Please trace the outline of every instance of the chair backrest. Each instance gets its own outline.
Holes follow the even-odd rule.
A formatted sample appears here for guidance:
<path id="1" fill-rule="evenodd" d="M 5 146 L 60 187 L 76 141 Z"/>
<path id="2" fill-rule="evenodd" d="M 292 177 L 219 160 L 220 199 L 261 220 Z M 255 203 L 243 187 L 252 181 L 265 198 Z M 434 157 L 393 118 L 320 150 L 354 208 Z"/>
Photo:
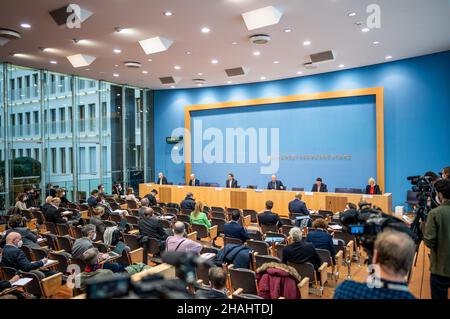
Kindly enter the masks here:
<path id="1" fill-rule="evenodd" d="M 266 263 L 274 262 L 279 263 L 281 263 L 281 260 L 277 257 L 276 257 L 269 255 L 262 255 L 256 254 L 254 255 L 255 259 L 255 269 L 257 269 Z"/>
<path id="2" fill-rule="evenodd" d="M 346 246 L 350 241 L 355 240 L 355 236 L 346 232 L 339 231 L 335 231 L 333 237 L 336 239 L 342 239 L 344 242 Z"/>
<path id="3" fill-rule="evenodd" d="M 160 246 L 158 241 L 154 238 L 149 238 L 148 247 L 148 253 L 152 254 L 153 255 L 160 253 Z"/>
<path id="4" fill-rule="evenodd" d="M 237 244 L 242 245 L 243 243 L 240 239 L 236 238 L 226 237 L 224 237 L 224 246 L 228 245 L 229 244 Z"/>
<path id="5" fill-rule="evenodd" d="M 292 191 L 304 191 L 304 187 L 292 187 Z"/>
<path id="6" fill-rule="evenodd" d="M 213 218 L 226 219 L 226 216 L 224 212 L 222 211 L 218 212 L 220 211 L 212 211 L 212 213 L 211 214 Z"/>
<path id="7" fill-rule="evenodd" d="M 237 210 L 237 211 L 241 212 L 242 211 L 238 208 L 233 208 L 231 207 L 226 209 L 227 213 L 232 213 L 232 212 Z"/>
<path id="8" fill-rule="evenodd" d="M 40 225 L 44 225 L 45 223 L 45 217 L 43 213 L 40 211 L 38 210 L 34 210 L 32 211 L 34 218 L 36 218 L 38 224 Z"/>
<path id="9" fill-rule="evenodd" d="M 362 194 L 365 192 L 362 189 L 358 188 L 335 188 L 335 193 L 347 193 L 358 194 Z"/>
<path id="10" fill-rule="evenodd" d="M 99 252 L 103 253 L 107 253 L 108 251 L 108 247 L 105 243 L 93 242 L 93 246 L 99 250 Z"/>
<path id="11" fill-rule="evenodd" d="M 0 272 L 2 273 L 1 275 L 4 280 L 9 280 L 14 277 L 17 273 L 17 270 L 13 268 L 4 266 L 0 266 Z"/>
<path id="12" fill-rule="evenodd" d="M 34 279 L 32 280 L 24 286 L 25 291 L 37 297 L 42 297 L 44 296 L 44 292 L 42 288 L 40 279 L 35 273 L 29 272 L 24 272 L 20 271 L 21 276 L 25 278 L 30 278 Z"/>
<path id="13" fill-rule="evenodd" d="M 286 246 L 286 244 L 278 243 L 275 246 L 275 248 L 277 257 L 281 260 L 283 260 L 283 250 Z"/>
<path id="14" fill-rule="evenodd" d="M 47 231 L 48 231 L 53 234 L 57 235 L 58 234 L 57 229 L 55 223 L 46 221 L 45 224 Z"/>
<path id="15" fill-rule="evenodd" d="M 171 228 L 172 226 L 172 224 L 170 220 L 164 219 L 160 219 L 160 222 L 164 229 L 165 228 Z"/>
<path id="16" fill-rule="evenodd" d="M 249 230 L 248 233 L 250 239 L 257 240 L 263 240 L 263 233 L 262 235 L 261 231 L 257 230 Z"/>
<path id="17" fill-rule="evenodd" d="M 335 214 L 331 211 L 327 210 L 320 210 L 319 209 L 318 214 L 324 218 L 331 217 Z"/>
<path id="18" fill-rule="evenodd" d="M 295 227 L 292 225 L 282 225 L 281 229 L 281 233 L 287 236 L 288 236 L 291 229 Z"/>
<path id="19" fill-rule="evenodd" d="M 308 225 L 312 217 L 303 215 L 301 216 L 296 217 L 295 221 L 295 225 L 301 229 L 308 227 Z"/>
<path id="20" fill-rule="evenodd" d="M 242 287 L 243 293 L 253 294 L 258 295 L 258 291 L 256 279 L 256 275 L 254 271 L 248 269 L 238 268 L 229 268 L 230 281 L 232 290 L 236 290 Z"/>
<path id="21" fill-rule="evenodd" d="M 82 238 L 83 236 L 82 232 L 82 228 L 80 227 L 71 225 L 70 228 L 72 238 L 73 237 L 77 239 Z"/>
<path id="22" fill-rule="evenodd" d="M 278 232 L 278 228 L 277 225 L 273 224 L 274 225 L 267 225 L 261 224 L 261 230 L 264 235 L 267 232 Z"/>
<path id="23" fill-rule="evenodd" d="M 180 209 L 179 213 L 180 213 L 184 215 L 190 215 L 192 211 L 191 209 Z"/>
<path id="24" fill-rule="evenodd" d="M 320 258 L 322 265 L 325 261 L 329 266 L 333 265 L 332 258 L 330 251 L 325 249 L 320 249 L 316 248 L 316 251 Z"/>
<path id="25" fill-rule="evenodd" d="M 129 209 L 136 209 L 138 208 L 137 205 L 136 201 L 132 200 L 127 200 L 126 202 L 128 206 Z"/>
<path id="26" fill-rule="evenodd" d="M 267 242 L 263 241 L 248 240 L 246 243 L 248 247 L 249 247 L 254 251 L 261 255 L 269 255 L 269 245 Z"/>
<path id="27" fill-rule="evenodd" d="M 66 224 L 56 224 L 57 234 L 61 236 L 63 236 L 70 235 L 69 228 L 70 227 Z"/>
<path id="28" fill-rule="evenodd" d="M 48 255 L 49 258 L 53 260 L 57 260 L 58 261 L 57 268 L 58 266 L 58 271 L 64 274 L 66 274 L 68 273 L 68 269 L 70 262 L 69 258 L 65 254 L 54 252 L 50 252 Z M 81 268 L 80 271 L 83 272 L 85 268 Z"/>
<path id="29" fill-rule="evenodd" d="M 282 217 L 280 219 L 281 225 L 293 225 L 293 223 L 291 219 L 290 218 Z"/>
<path id="30" fill-rule="evenodd" d="M 225 212 L 224 208 L 215 206 L 211 206 L 211 211 L 214 212 L 220 212 L 225 213 Z"/>
<path id="31" fill-rule="evenodd" d="M 28 246 L 23 245 L 21 248 L 21 249 L 24 253 L 29 261 L 35 261 L 34 256 L 33 256 L 31 248 Z"/>
<path id="32" fill-rule="evenodd" d="M 39 248 L 31 248 L 32 253 L 34 257 L 33 261 L 34 260 L 42 260 L 42 259 L 47 257 L 48 255 L 47 251 L 43 249 Z"/>
<path id="33" fill-rule="evenodd" d="M 133 225 L 138 225 L 140 219 L 139 218 L 139 217 L 128 215 L 126 216 L 125 217 L 125 218 L 128 224 L 129 223 Z"/>
<path id="34" fill-rule="evenodd" d="M 139 245 L 138 236 L 137 236 L 133 234 L 129 234 L 123 233 L 124 243 L 128 246 L 129 246 L 131 250 L 134 250 L 139 248 L 140 247 Z"/>
<path id="35" fill-rule="evenodd" d="M 197 279 L 201 279 L 203 284 L 205 285 L 209 285 L 210 284 L 208 272 L 210 267 L 209 267 L 205 264 L 200 264 L 196 269 L 196 275 Z"/>
<path id="36" fill-rule="evenodd" d="M 301 278 L 308 277 L 310 280 L 310 282 L 315 282 L 315 271 L 314 266 L 310 263 L 309 262 L 300 264 L 289 262 L 288 261 L 288 265 L 291 266 L 296 269 L 296 270 L 301 277 Z"/>
<path id="37" fill-rule="evenodd" d="M 44 233 L 41 235 L 46 239 L 48 247 L 52 250 L 58 250 L 59 248 L 56 239 L 56 235 L 52 234 L 48 234 Z"/>
<path id="38" fill-rule="evenodd" d="M 73 244 L 71 239 L 67 237 L 63 236 L 56 236 L 56 238 L 59 248 L 64 250 L 68 253 L 71 254 L 72 252 L 72 246 Z"/>
<path id="39" fill-rule="evenodd" d="M 255 210 L 249 209 L 243 209 L 243 215 L 245 216 L 250 215 L 251 217 L 251 222 L 253 223 L 257 223 L 257 212 Z"/>
<path id="40" fill-rule="evenodd" d="M 160 206 L 153 206 L 151 207 L 156 214 L 163 214 L 164 212 L 163 208 Z M 165 207 L 165 211 L 169 213 L 175 213 L 175 215 L 178 211 L 177 208 L 171 207 Z"/>
<path id="41" fill-rule="evenodd" d="M 208 237 L 208 231 L 205 225 L 192 224 L 191 227 L 193 232 L 197 232 L 197 238 L 199 239 Z"/>
<path id="42" fill-rule="evenodd" d="M 217 225 L 218 227 L 218 233 L 223 233 L 224 231 L 224 226 L 226 222 L 226 220 L 221 218 L 214 218 L 214 216 L 211 220 L 211 222 L 212 226 Z"/>
<path id="43" fill-rule="evenodd" d="M 110 214 L 109 217 L 110 220 L 114 222 L 119 223 L 121 222 L 122 218 L 120 215 L 112 214 Z"/>
<path id="44" fill-rule="evenodd" d="M 178 214 L 177 216 L 177 220 L 183 222 L 190 223 L 190 217 L 187 215 L 182 214 Z"/>

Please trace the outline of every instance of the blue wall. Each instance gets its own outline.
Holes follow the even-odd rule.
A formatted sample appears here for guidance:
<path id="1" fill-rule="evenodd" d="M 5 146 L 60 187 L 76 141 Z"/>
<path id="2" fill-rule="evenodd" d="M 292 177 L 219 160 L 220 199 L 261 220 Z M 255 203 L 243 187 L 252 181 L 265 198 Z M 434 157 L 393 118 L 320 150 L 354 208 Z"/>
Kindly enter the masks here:
<path id="1" fill-rule="evenodd" d="M 201 104 L 308 93 L 332 91 L 347 89 L 376 87 L 381 86 L 385 88 L 385 138 L 386 192 L 392 192 L 394 205 L 403 204 L 406 191 L 411 187 L 405 178 L 410 175 L 420 174 L 428 170 L 437 171 L 450 164 L 450 50 L 446 52 L 370 66 L 311 76 L 251 84 L 182 90 L 168 90 L 156 91 L 154 99 L 155 111 L 155 172 L 163 171 L 171 182 L 177 183 L 184 181 L 184 164 L 174 164 L 171 160 L 172 145 L 166 144 L 165 137 L 170 136 L 174 128 L 184 127 L 184 107 L 193 104 Z M 367 178 L 366 172 L 360 172 Z"/>

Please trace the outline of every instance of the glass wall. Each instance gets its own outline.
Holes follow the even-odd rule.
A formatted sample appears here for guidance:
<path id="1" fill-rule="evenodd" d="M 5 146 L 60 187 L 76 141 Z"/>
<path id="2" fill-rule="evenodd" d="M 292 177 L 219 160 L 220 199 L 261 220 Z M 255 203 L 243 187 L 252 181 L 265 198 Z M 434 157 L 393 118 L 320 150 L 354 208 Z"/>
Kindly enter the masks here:
<path id="1" fill-rule="evenodd" d="M 137 189 L 138 184 L 152 179 L 153 155 L 153 125 L 151 92 L 148 90 L 46 71 L 26 68 L 8 64 L 0 64 L 0 212 L 14 205 L 16 196 L 28 186 L 41 191 L 42 199 L 49 184 L 65 189 L 69 200 L 78 201 L 87 198 L 91 190 L 96 188 L 100 184 L 104 184 L 107 193 L 111 193 L 113 182 L 121 183 L 125 188 L 130 186 Z"/>

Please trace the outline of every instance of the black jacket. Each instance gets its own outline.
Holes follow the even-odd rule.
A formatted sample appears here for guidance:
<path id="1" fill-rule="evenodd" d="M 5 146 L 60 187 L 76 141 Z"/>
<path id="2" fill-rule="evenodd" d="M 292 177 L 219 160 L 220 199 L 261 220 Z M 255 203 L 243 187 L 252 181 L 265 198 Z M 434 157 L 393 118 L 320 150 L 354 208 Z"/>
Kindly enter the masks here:
<path id="1" fill-rule="evenodd" d="M 289 212 L 294 214 L 298 214 L 309 215 L 309 210 L 308 210 L 306 205 L 305 202 L 302 201 L 298 199 L 294 199 L 293 201 L 289 202 L 288 207 Z"/>
<path id="2" fill-rule="evenodd" d="M 37 242 L 38 236 L 35 234 L 29 229 L 25 227 L 15 227 L 17 228 L 12 228 L 7 230 L 5 233 L 4 237 L 0 240 L 0 247 L 4 247 L 6 243 L 6 236 L 11 232 L 16 232 L 20 234 L 22 238 L 24 247 L 25 246 L 27 246 L 36 248 L 40 248 L 40 246 Z"/>
<path id="3" fill-rule="evenodd" d="M 321 260 L 317 253 L 313 244 L 311 243 L 298 241 L 288 245 L 283 249 L 283 263 L 290 262 L 300 264 L 310 262 L 314 267 L 316 271 L 321 265 Z"/>
<path id="4" fill-rule="evenodd" d="M 163 176 L 162 180 L 162 184 L 165 185 L 169 184 L 168 183 L 168 182 L 165 176 Z M 156 184 L 158 184 L 159 186 L 160 182 L 160 178 L 158 178 Z"/>
<path id="5" fill-rule="evenodd" d="M 320 192 L 328 192 L 327 187 L 327 185 L 323 183 L 322 183 L 320 187 Z M 317 192 L 318 190 L 317 184 L 315 184 L 312 186 L 312 190 L 310 191 L 314 192 Z"/>
<path id="6" fill-rule="evenodd" d="M 204 288 L 197 290 L 196 296 L 200 299 L 227 299 L 227 295 L 223 292 L 217 290 L 205 288 Z"/>
<path id="7" fill-rule="evenodd" d="M 68 222 L 62 217 L 62 216 L 60 211 L 54 206 L 50 205 L 44 214 L 47 222 L 52 222 L 56 224 L 64 224 Z"/>
<path id="8" fill-rule="evenodd" d="M 148 195 L 143 196 L 148 199 L 149 203 L 149 206 L 157 206 L 157 201 L 155 196 L 151 194 L 146 194 Z"/>
<path id="9" fill-rule="evenodd" d="M 277 227 L 281 227 L 281 224 L 279 215 L 270 211 L 263 211 L 265 212 L 261 213 L 257 216 L 259 225 L 277 225 Z"/>
<path id="10" fill-rule="evenodd" d="M 197 179 L 196 178 L 193 182 L 193 180 L 189 180 L 189 181 L 188 185 L 191 186 L 198 186 L 200 185 L 200 181 Z"/>
<path id="11" fill-rule="evenodd" d="M 0 292 L 2 292 L 4 290 L 8 289 L 12 287 L 10 282 L 6 280 L 0 280 Z M 209 299 L 208 297 L 207 299 Z"/>
<path id="12" fill-rule="evenodd" d="M 250 255 L 251 251 L 250 248 L 245 245 L 232 244 L 228 244 L 223 248 L 221 249 L 217 255 L 217 259 L 216 264 L 221 265 L 224 263 L 229 264 L 233 264 L 235 268 L 243 268 L 250 269 L 250 264 L 251 260 Z"/>
<path id="13" fill-rule="evenodd" d="M 195 208 L 195 201 L 194 199 L 190 197 L 186 197 L 180 204 L 181 209 L 185 209 L 193 211 Z"/>
<path id="14" fill-rule="evenodd" d="M 30 262 L 27 258 L 24 252 L 20 249 L 12 245 L 6 245 L 3 250 L 3 253 L 1 263 L 2 266 L 9 267 L 26 272 L 37 269 L 43 266 L 44 264 L 42 261 Z"/>
<path id="15" fill-rule="evenodd" d="M 379 185 L 375 185 L 374 188 L 374 194 L 377 195 L 381 195 L 382 193 L 380 188 Z M 365 194 L 370 194 L 370 185 L 367 185 L 366 187 Z"/>
<path id="16" fill-rule="evenodd" d="M 230 186 L 230 182 L 228 179 L 225 184 L 226 186 L 226 188 L 234 188 L 238 188 L 238 183 L 236 179 L 232 179 L 231 182 L 231 187 Z"/>
<path id="17" fill-rule="evenodd" d="M 271 190 L 275 189 L 276 190 L 284 190 L 285 188 L 283 184 L 280 180 L 276 180 L 275 182 L 271 181 L 268 184 L 267 189 Z"/>
<path id="18" fill-rule="evenodd" d="M 246 242 L 249 238 L 249 236 L 245 228 L 235 221 L 231 221 L 231 222 L 225 224 L 224 227 L 224 233 L 226 237 L 235 238 L 239 239 L 243 242 Z"/>
<path id="19" fill-rule="evenodd" d="M 98 206 L 97 205 L 97 197 L 96 197 L 92 195 L 87 199 L 87 201 L 88 205 L 93 208 L 94 207 Z"/>
<path id="20" fill-rule="evenodd" d="M 164 229 L 164 228 L 160 220 L 154 217 L 146 217 L 140 220 L 138 225 L 140 230 L 140 234 L 144 236 L 146 236 L 160 240 L 165 240 L 168 236 Z"/>

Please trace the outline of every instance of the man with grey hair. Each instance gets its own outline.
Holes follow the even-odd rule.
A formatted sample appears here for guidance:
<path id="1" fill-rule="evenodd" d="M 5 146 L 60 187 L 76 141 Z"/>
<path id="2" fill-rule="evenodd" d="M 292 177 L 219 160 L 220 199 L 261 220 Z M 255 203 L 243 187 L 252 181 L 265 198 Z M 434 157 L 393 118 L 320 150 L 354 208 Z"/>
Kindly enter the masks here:
<path id="1" fill-rule="evenodd" d="M 195 209 L 195 201 L 193 197 L 193 193 L 189 192 L 186 195 L 185 199 L 180 203 L 180 208 L 185 210 L 192 211 Z"/>
<path id="2" fill-rule="evenodd" d="M 379 233 L 375 242 L 372 263 L 375 272 L 366 283 L 360 283 L 350 280 L 346 280 L 335 289 L 334 299 L 414 299 L 414 296 L 409 292 L 407 278 L 412 266 L 416 248 L 414 241 L 408 234 L 391 229 L 387 229 Z"/>
<path id="3" fill-rule="evenodd" d="M 149 207 L 149 202 L 148 198 L 144 198 L 146 197 L 142 198 L 140 202 L 141 204 L 141 206 L 138 212 L 139 217 L 142 218 L 144 217 L 145 210 Z"/>
<path id="4" fill-rule="evenodd" d="M 173 230 L 175 235 L 167 237 L 166 244 L 166 251 L 193 252 L 191 253 L 199 254 L 202 248 L 201 244 L 195 241 L 189 239 L 185 237 L 186 233 L 185 228 L 185 224 L 179 221 L 175 223 Z"/>
<path id="5" fill-rule="evenodd" d="M 290 230 L 289 235 L 293 242 L 285 247 L 283 250 L 283 263 L 289 263 L 302 264 L 308 262 L 312 264 L 316 270 L 321 266 L 321 260 L 315 249 L 314 245 L 311 243 L 302 241 L 303 234 L 301 228 L 295 227 Z"/>
<path id="6" fill-rule="evenodd" d="M 195 176 L 195 174 L 191 174 L 190 177 L 189 184 L 187 185 L 192 186 L 200 186 L 200 182 Z"/>
<path id="7" fill-rule="evenodd" d="M 270 190 L 285 190 L 285 187 L 282 182 L 283 181 L 277 180 L 277 175 L 273 175 L 271 176 L 271 180 L 268 184 L 267 189 Z"/>

